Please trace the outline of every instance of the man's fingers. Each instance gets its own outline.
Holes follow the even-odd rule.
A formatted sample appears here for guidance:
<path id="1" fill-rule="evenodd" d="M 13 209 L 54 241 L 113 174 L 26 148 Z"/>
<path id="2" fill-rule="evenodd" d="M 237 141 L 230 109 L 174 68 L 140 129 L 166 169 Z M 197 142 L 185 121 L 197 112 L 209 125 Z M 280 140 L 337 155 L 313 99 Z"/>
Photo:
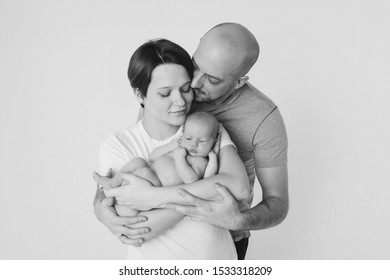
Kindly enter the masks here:
<path id="1" fill-rule="evenodd" d="M 183 189 L 179 189 L 178 192 L 181 196 L 182 196 L 189 202 L 193 205 L 195 205 L 202 208 L 207 209 L 207 201 L 206 201 L 191 194 L 190 193 Z"/>
<path id="2" fill-rule="evenodd" d="M 165 204 L 164 207 L 165 208 L 174 210 L 187 216 L 197 215 L 198 213 L 198 208 L 197 210 L 196 206 L 187 206 L 176 204 L 168 203 L 170 204 Z"/>
<path id="3" fill-rule="evenodd" d="M 215 183 L 214 185 L 216 190 L 221 196 L 221 201 L 235 201 L 234 197 L 232 195 L 227 188 L 218 183 Z"/>

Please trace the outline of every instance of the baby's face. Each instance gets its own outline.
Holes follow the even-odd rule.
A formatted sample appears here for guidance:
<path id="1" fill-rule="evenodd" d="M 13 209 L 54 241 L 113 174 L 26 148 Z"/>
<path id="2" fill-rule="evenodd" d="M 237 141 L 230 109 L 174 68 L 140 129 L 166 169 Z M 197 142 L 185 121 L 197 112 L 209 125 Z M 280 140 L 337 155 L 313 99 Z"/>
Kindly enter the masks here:
<path id="1" fill-rule="evenodd" d="M 181 146 L 186 149 L 188 154 L 192 156 L 201 157 L 207 157 L 212 148 L 214 144 L 215 140 L 213 136 L 213 127 L 208 123 L 203 121 L 197 120 L 186 121 L 181 144 Z"/>

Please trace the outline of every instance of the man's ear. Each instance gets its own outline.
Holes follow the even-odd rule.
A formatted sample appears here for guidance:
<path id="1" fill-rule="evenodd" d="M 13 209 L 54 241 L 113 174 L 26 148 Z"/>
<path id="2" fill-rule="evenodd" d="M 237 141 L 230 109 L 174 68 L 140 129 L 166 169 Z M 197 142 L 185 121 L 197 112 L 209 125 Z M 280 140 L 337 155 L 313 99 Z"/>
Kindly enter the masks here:
<path id="1" fill-rule="evenodd" d="M 249 77 L 247 76 L 243 76 L 241 77 L 236 81 L 236 85 L 233 87 L 236 89 L 238 89 L 244 85 L 249 79 Z"/>

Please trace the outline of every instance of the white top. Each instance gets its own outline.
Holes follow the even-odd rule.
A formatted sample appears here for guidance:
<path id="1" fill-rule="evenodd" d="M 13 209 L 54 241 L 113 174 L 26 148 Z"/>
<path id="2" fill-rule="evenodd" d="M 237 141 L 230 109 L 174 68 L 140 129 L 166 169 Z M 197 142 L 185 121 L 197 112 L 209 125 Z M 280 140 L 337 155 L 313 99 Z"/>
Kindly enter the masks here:
<path id="1" fill-rule="evenodd" d="M 140 247 L 128 246 L 127 258 L 140 260 L 143 259 L 237 259 L 236 250 L 230 232 L 227 230 L 204 223 L 192 221 L 184 218 L 171 229 L 144 244 Z M 149 162 L 149 155 L 155 148 L 168 143 L 182 134 L 182 127 L 180 127 L 176 133 L 167 139 L 161 141 L 151 138 L 144 128 L 141 120 L 131 129 L 125 129 L 111 136 L 103 142 L 100 148 L 100 174 L 106 174 L 111 167 L 115 173 L 118 170 L 133 158 L 139 157 Z M 225 129 L 222 126 L 221 135 L 221 148 L 227 145 L 234 145 Z"/>

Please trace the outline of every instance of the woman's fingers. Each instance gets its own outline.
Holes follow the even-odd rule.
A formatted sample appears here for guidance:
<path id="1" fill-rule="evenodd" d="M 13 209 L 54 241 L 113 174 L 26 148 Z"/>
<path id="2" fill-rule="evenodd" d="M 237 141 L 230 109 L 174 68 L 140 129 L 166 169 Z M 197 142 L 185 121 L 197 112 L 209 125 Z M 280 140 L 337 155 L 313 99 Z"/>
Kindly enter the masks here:
<path id="1" fill-rule="evenodd" d="M 138 236 L 142 234 L 150 232 L 150 229 L 146 227 L 140 228 L 132 228 L 125 226 L 122 227 L 121 233 L 127 236 L 127 237 Z"/>
<path id="2" fill-rule="evenodd" d="M 118 216 L 114 219 L 112 219 L 113 224 L 117 225 L 130 226 L 139 223 L 144 222 L 148 219 L 146 217 L 142 216 L 128 217 L 124 217 Z"/>
<path id="3" fill-rule="evenodd" d="M 119 238 L 119 239 L 123 244 L 128 245 L 139 247 L 144 243 L 144 239 L 143 238 L 139 238 L 135 239 L 129 238 L 128 237 L 124 235 L 120 235 Z"/>

